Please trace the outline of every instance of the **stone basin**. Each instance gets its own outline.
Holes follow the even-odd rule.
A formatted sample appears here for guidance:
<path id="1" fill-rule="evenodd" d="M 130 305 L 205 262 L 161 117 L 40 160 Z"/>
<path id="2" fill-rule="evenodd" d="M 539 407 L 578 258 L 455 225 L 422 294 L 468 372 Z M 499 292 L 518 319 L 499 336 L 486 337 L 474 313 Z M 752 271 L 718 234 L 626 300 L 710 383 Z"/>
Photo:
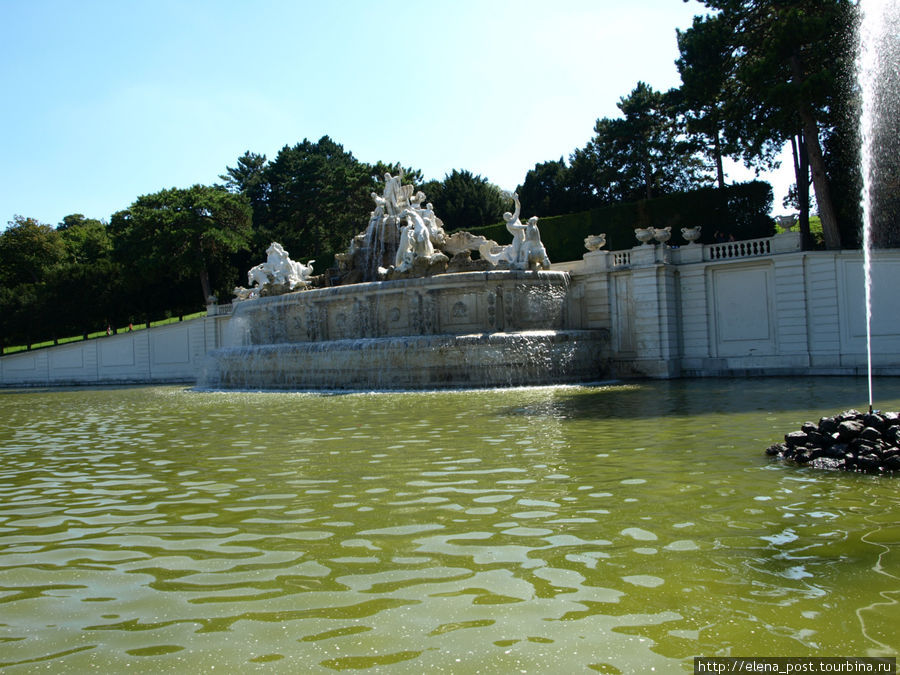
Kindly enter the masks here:
<path id="1" fill-rule="evenodd" d="M 216 388 L 257 389 L 405 389 L 516 386 L 592 381 L 607 374 L 608 340 L 607 331 L 572 329 L 568 321 L 568 273 L 553 271 L 491 271 L 461 273 L 311 290 L 239 302 L 230 321 L 223 349 L 212 351 L 201 386 Z"/>

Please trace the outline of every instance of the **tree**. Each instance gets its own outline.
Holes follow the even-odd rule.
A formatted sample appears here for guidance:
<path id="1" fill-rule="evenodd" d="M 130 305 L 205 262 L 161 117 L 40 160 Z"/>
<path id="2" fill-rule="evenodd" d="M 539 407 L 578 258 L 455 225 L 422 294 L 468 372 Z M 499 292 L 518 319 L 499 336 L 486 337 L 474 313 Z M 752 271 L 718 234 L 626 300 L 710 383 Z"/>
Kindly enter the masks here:
<path id="1" fill-rule="evenodd" d="M 587 201 L 577 199 L 570 187 L 570 171 L 562 157 L 557 161 L 549 161 L 535 164 L 534 168 L 528 171 L 523 182 L 517 190 L 521 202 L 528 212 L 538 216 L 549 216 L 570 213 L 589 207 Z"/>
<path id="2" fill-rule="evenodd" d="M 99 220 L 86 218 L 83 214 L 72 214 L 65 217 L 56 229 L 60 234 L 65 245 L 69 262 L 77 264 L 90 265 L 95 264 L 102 260 L 109 260 L 112 252 L 112 245 L 106 225 Z"/>
<path id="3" fill-rule="evenodd" d="M 227 186 L 232 190 L 238 190 L 250 200 L 254 214 L 254 248 L 261 252 L 274 240 L 281 242 L 295 259 L 320 258 L 324 254 L 337 252 L 345 248 L 356 233 L 365 229 L 373 203 L 370 193 L 377 189 L 383 173 L 396 167 L 379 163 L 373 166 L 359 161 L 339 144 L 325 135 L 315 143 L 306 139 L 293 146 L 284 146 L 272 161 L 267 162 L 264 156 L 246 152 L 235 168 L 228 167 Z M 418 176 L 418 172 L 410 170 L 408 179 Z"/>
<path id="4" fill-rule="evenodd" d="M 731 52 L 731 31 L 721 16 L 695 16 L 691 28 L 685 31 L 676 30 L 680 57 L 676 62 L 683 83 L 679 91 L 679 106 L 686 116 L 688 133 L 699 135 L 707 140 L 704 150 L 713 162 L 719 187 L 725 187 L 723 157 L 737 154 L 732 146 L 726 148 L 723 138 L 729 81 L 734 71 L 734 59 Z"/>
<path id="5" fill-rule="evenodd" d="M 218 177 L 224 181 L 224 187 L 230 192 L 244 195 L 249 201 L 253 210 L 253 224 L 264 222 L 270 191 L 270 186 L 266 174 L 267 161 L 266 156 L 246 151 L 243 156 L 239 157 L 235 167 L 226 167 L 226 173 Z"/>
<path id="6" fill-rule="evenodd" d="M 450 231 L 465 228 L 473 228 L 500 222 L 508 204 L 501 195 L 500 188 L 479 175 L 474 175 L 468 170 L 454 170 L 445 176 L 442 181 L 431 181 L 422 187 L 429 201 L 433 204 L 435 213 L 444 223 L 446 229 Z"/>
<path id="7" fill-rule="evenodd" d="M 594 129 L 595 135 L 583 149 L 576 150 L 570 158 L 573 182 L 577 190 L 604 203 L 653 198 L 669 192 L 686 190 L 707 184 L 710 180 L 705 176 L 697 144 L 686 136 L 673 101 L 674 94 L 664 94 L 654 90 L 647 84 L 639 82 L 633 91 L 617 104 L 625 117 L 597 119 Z"/>
<path id="8" fill-rule="evenodd" d="M 38 283 L 44 280 L 53 269 L 64 261 L 66 256 L 66 246 L 60 234 L 50 226 L 39 222 L 35 219 L 16 215 L 8 224 L 8 228 L 0 234 L 0 284 L 7 286 L 16 286 L 22 283 Z"/>
<path id="9" fill-rule="evenodd" d="M 196 185 L 187 189 L 174 188 L 139 197 L 128 209 L 114 214 L 110 224 L 116 252 L 122 262 L 132 264 L 148 281 L 157 282 L 167 279 L 179 280 L 191 277 L 200 281 L 204 303 L 213 293 L 209 275 L 217 266 L 228 266 L 227 256 L 248 247 L 251 233 L 251 209 L 245 196 L 231 193 L 222 188 Z M 226 292 L 231 289 L 219 288 L 214 290 Z"/>
<path id="10" fill-rule="evenodd" d="M 855 7 L 850 0 L 704 0 L 705 6 L 720 11 L 720 18 L 732 31 L 731 53 L 735 63 L 733 102 L 744 111 L 739 117 L 746 125 L 734 124 L 733 141 L 755 147 L 766 142 L 782 143 L 793 135 L 801 134 L 809 165 L 827 248 L 840 248 L 841 239 L 821 142 L 830 124 L 829 115 L 840 92 L 839 74 L 854 20 Z M 798 187 L 803 178 L 798 170 Z"/>

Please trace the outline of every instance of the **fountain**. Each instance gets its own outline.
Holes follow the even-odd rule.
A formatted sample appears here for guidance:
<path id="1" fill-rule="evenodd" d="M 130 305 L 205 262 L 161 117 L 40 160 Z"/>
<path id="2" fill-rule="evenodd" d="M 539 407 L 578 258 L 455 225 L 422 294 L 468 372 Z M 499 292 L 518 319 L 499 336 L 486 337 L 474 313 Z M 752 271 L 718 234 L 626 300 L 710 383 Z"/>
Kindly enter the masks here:
<path id="1" fill-rule="evenodd" d="M 247 277 L 255 287 L 235 289 L 237 300 L 223 348 L 211 352 L 202 386 L 217 388 L 258 389 L 417 389 L 538 385 L 596 380 L 604 376 L 608 341 L 607 331 L 573 329 L 568 314 L 568 273 L 551 270 L 535 216 L 524 225 L 519 221 L 520 205 L 516 194 L 504 193 L 515 202 L 515 212 L 503 215 L 513 242 L 507 246 L 461 231 L 448 236 L 424 194 L 402 183 L 402 170 L 398 176 L 386 174 L 383 194 L 372 193 L 375 203 L 366 230 L 354 237 L 346 251 L 335 256 L 339 268 L 332 274 L 310 277 L 311 268 L 294 263 L 276 242 L 268 249 L 269 261 L 252 269 Z"/>
<path id="2" fill-rule="evenodd" d="M 900 45 L 896 38 L 900 30 L 900 3 L 866 1 L 861 3 L 856 71 L 861 100 L 860 134 L 861 140 L 860 164 L 862 177 L 861 206 L 862 215 L 867 387 L 868 391 L 868 415 L 851 409 L 833 417 L 823 417 L 818 424 L 807 422 L 797 431 L 786 434 L 784 443 L 777 443 L 767 448 L 767 454 L 803 465 L 808 464 L 816 468 L 883 474 L 900 472 L 900 413 L 874 411 L 872 339 L 872 259 L 877 224 L 882 231 L 879 243 L 883 246 L 892 244 L 891 220 L 896 218 L 886 193 L 895 188 L 885 188 L 888 173 L 897 171 L 896 162 L 900 150 L 897 108 L 900 98 Z M 794 220 L 791 216 L 779 218 L 779 224 L 788 231 Z"/>
<path id="3" fill-rule="evenodd" d="M 900 27 L 900 5 L 888 2 L 862 2 L 860 6 L 861 15 L 856 66 L 858 84 L 861 94 L 862 108 L 860 122 L 861 150 L 863 241 L 866 316 L 867 368 L 869 407 L 871 413 L 873 404 L 872 359 L 872 254 L 874 229 L 879 210 L 890 209 L 887 204 L 877 202 L 879 196 L 885 201 L 884 195 L 878 195 L 876 179 L 879 173 L 886 174 L 890 169 L 882 164 L 882 156 L 895 163 L 899 151 L 897 135 L 897 107 L 900 102 L 900 48 L 896 40 Z"/>

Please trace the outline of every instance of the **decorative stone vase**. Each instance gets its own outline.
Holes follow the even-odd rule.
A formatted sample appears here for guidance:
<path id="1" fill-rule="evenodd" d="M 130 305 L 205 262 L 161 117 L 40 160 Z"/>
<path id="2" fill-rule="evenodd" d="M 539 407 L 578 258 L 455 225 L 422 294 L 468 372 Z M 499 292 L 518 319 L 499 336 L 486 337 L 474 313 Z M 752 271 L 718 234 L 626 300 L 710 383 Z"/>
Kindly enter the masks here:
<path id="1" fill-rule="evenodd" d="M 688 243 L 688 245 L 694 245 L 700 239 L 702 226 L 697 226 L 691 228 L 685 227 L 681 228 L 681 232 L 683 237 Z"/>
<path id="2" fill-rule="evenodd" d="M 606 245 L 606 234 L 603 233 L 598 235 L 590 235 L 584 239 L 585 248 L 590 252 L 597 251 Z"/>
<path id="3" fill-rule="evenodd" d="M 775 217 L 777 224 L 784 230 L 784 234 L 790 232 L 792 227 L 797 223 L 798 217 L 794 213 L 794 215 L 777 216 Z"/>
<path id="4" fill-rule="evenodd" d="M 653 229 L 653 236 L 659 243 L 664 245 L 671 237 L 671 226 L 664 228 L 657 228 Z"/>
<path id="5" fill-rule="evenodd" d="M 635 228 L 635 235 L 639 242 L 643 245 L 649 245 L 649 243 L 654 237 L 655 229 L 651 227 L 649 228 Z"/>

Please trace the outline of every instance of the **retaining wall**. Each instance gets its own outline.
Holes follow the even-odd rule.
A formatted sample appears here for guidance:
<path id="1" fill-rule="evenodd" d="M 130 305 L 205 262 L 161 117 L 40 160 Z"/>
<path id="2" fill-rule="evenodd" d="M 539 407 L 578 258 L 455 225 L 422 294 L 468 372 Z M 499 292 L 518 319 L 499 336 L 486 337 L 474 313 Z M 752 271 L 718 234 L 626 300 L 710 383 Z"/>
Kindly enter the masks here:
<path id="1" fill-rule="evenodd" d="M 552 266 L 569 273 L 567 324 L 572 329 L 606 329 L 610 334 L 609 356 L 613 376 L 656 377 L 762 375 L 858 375 L 867 370 L 863 257 L 858 251 L 801 251 L 799 233 L 787 233 L 760 240 L 680 247 L 640 246 L 624 251 L 587 253 L 582 260 Z M 119 335 L 0 357 L 0 387 L 156 383 L 196 383 L 201 377 L 208 352 L 229 343 L 225 338 L 229 318 L 226 307 L 211 307 L 207 317 Z M 872 369 L 876 375 L 900 375 L 900 250 L 876 251 L 873 260 Z"/>
<path id="2" fill-rule="evenodd" d="M 566 264 L 573 279 L 573 298 L 584 328 L 608 328 L 612 335 L 613 370 L 616 375 L 655 377 L 806 374 L 815 375 L 855 375 L 867 370 L 864 276 L 861 251 L 800 251 L 799 233 L 787 233 L 765 239 L 706 246 L 690 245 L 675 249 L 640 245 L 628 251 L 587 253 L 579 264 Z M 872 327 L 873 373 L 900 376 L 900 250 L 875 251 L 872 269 L 873 316 Z"/>
<path id="3" fill-rule="evenodd" d="M 206 353 L 217 346 L 221 338 L 222 323 L 227 317 L 208 316 L 195 319 L 142 330 L 46 348 L 6 355 L 0 358 L 0 386 L 13 387 L 162 383 L 196 383 L 204 365 Z"/>

